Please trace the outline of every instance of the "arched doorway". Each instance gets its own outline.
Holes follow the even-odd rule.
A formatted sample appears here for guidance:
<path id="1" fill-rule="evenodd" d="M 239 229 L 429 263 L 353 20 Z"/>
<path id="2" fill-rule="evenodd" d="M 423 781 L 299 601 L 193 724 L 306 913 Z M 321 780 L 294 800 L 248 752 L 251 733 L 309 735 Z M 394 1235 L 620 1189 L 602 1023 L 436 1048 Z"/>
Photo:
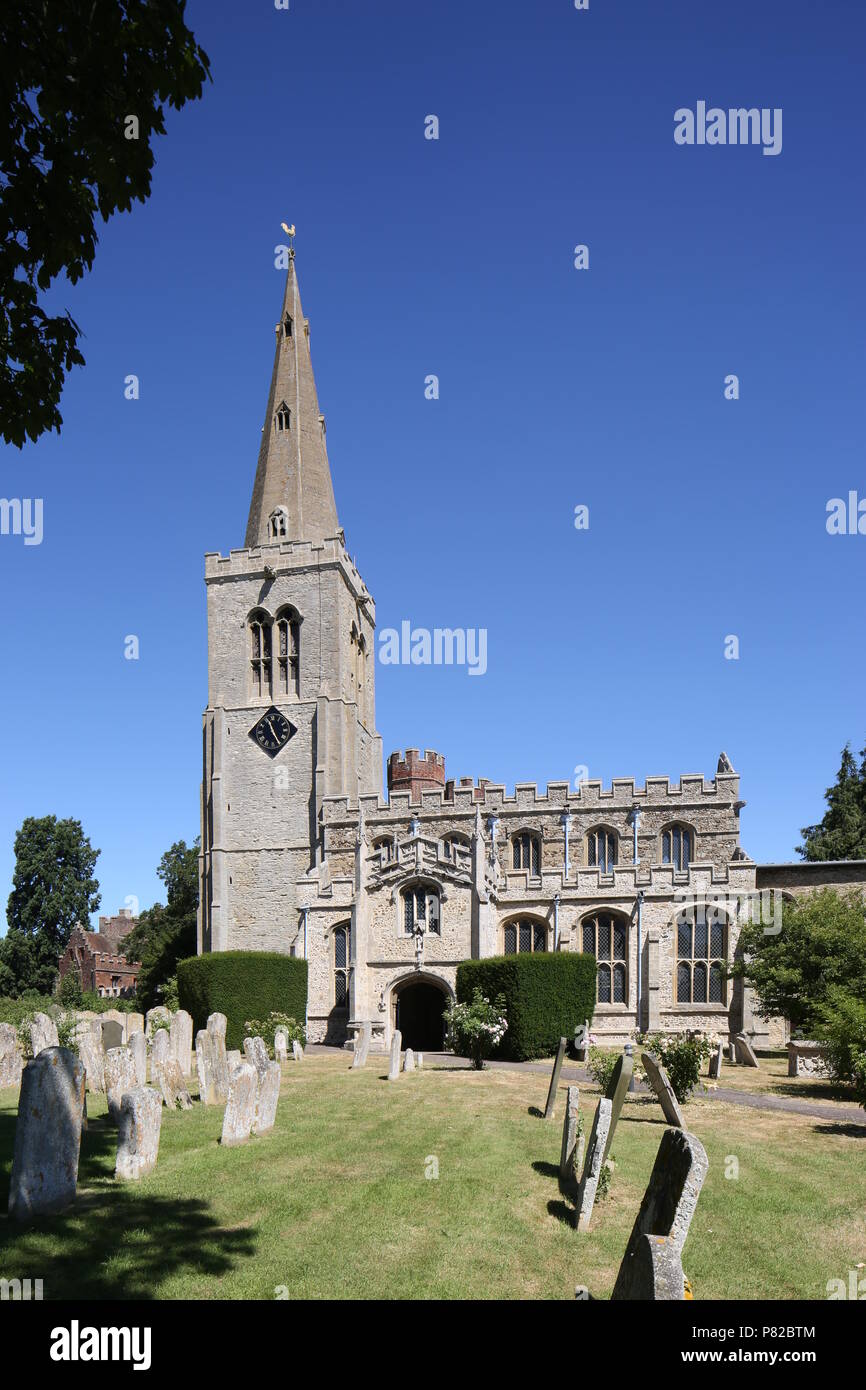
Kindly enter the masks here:
<path id="1" fill-rule="evenodd" d="M 403 1048 L 411 1048 L 415 1051 L 441 1051 L 444 1047 L 445 1027 L 442 1015 L 447 1003 L 447 994 L 443 988 L 427 979 L 411 979 L 396 987 L 395 1027 L 401 1031 Z"/>

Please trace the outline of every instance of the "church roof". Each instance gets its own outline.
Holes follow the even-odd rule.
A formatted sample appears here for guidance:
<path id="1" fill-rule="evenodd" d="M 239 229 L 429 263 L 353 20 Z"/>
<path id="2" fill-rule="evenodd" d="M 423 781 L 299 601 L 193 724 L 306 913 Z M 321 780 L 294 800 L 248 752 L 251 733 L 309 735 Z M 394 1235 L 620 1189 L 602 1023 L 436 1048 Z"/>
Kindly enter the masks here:
<path id="1" fill-rule="evenodd" d="M 338 533 L 338 520 L 325 442 L 324 419 L 320 414 L 310 354 L 309 325 L 303 316 L 293 253 L 291 251 L 280 320 L 276 329 L 276 352 L 245 540 L 247 549 L 284 540 L 321 541 Z M 271 526 L 271 518 L 281 509 L 286 515 L 275 530 Z"/>

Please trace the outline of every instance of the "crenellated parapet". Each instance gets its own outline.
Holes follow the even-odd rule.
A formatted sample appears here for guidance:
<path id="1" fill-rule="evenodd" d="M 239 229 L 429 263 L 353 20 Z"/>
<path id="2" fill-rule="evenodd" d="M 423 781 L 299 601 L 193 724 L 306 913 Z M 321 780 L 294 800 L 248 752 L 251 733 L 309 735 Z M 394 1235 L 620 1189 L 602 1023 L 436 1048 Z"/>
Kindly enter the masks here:
<path id="1" fill-rule="evenodd" d="M 267 579 L 266 569 L 274 570 L 277 574 L 288 572 L 317 571 L 329 567 L 340 568 L 352 591 L 368 606 L 370 618 L 375 621 L 375 605 L 354 562 L 349 555 L 341 536 L 333 536 L 320 541 L 286 540 L 248 549 L 232 549 L 226 557 L 218 552 L 208 552 L 205 556 L 205 579 L 207 583 L 245 577 Z"/>

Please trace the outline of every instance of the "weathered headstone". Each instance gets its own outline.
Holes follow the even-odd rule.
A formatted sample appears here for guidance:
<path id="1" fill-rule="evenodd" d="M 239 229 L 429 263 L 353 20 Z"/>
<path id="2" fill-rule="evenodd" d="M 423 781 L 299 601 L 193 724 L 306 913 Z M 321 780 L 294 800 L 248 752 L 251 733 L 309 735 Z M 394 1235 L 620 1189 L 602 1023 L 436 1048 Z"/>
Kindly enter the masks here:
<path id="1" fill-rule="evenodd" d="M 213 1053 L 213 1037 L 205 1028 L 196 1033 L 196 1060 L 199 1085 L 199 1094 L 201 1102 L 206 1105 L 217 1105 L 222 1103 L 218 1090 L 215 1063 Z"/>
<path id="2" fill-rule="evenodd" d="M 258 1036 L 244 1038 L 243 1049 L 246 1059 L 254 1066 L 259 1076 L 263 1073 L 269 1064 L 267 1048 L 263 1039 Z"/>
<path id="3" fill-rule="evenodd" d="M 634 1059 L 630 1049 L 624 1051 L 617 1063 L 605 1092 L 605 1098 L 610 1100 L 612 1105 L 611 1119 L 603 1156 L 603 1161 L 608 1157 L 614 1134 L 622 1109 L 624 1101 L 633 1077 Z"/>
<path id="4" fill-rule="evenodd" d="M 288 1059 L 287 1032 L 278 1028 L 275 1033 L 274 1044 L 275 1059 L 280 1063 L 285 1063 Z"/>
<path id="5" fill-rule="evenodd" d="M 178 1010 L 174 1015 L 171 1022 L 170 1033 L 172 1052 L 175 1059 L 183 1076 L 191 1074 L 191 1059 L 193 1039 L 193 1021 L 191 1015 L 184 1010 Z"/>
<path id="6" fill-rule="evenodd" d="M 23 1068 L 23 1059 L 19 1043 L 17 1030 L 12 1024 L 0 1023 L 0 1088 L 7 1087 L 19 1087 Z"/>
<path id="7" fill-rule="evenodd" d="M 417 1052 L 415 1055 L 416 1068 L 419 1070 L 423 1068 L 423 1053 Z"/>
<path id="8" fill-rule="evenodd" d="M 575 1160 L 577 1156 L 577 1143 L 580 1119 L 579 1114 L 579 1088 L 575 1085 L 569 1085 L 567 1089 L 567 1102 L 563 1128 L 560 1163 L 560 1178 L 565 1182 L 575 1181 L 579 1176 L 575 1168 Z"/>
<path id="9" fill-rule="evenodd" d="M 676 1292 L 679 1286 L 676 1268 L 671 1266 L 673 1254 L 680 1259 L 690 1224 L 708 1169 L 707 1155 L 700 1141 L 687 1131 L 668 1129 L 663 1135 L 648 1185 L 625 1252 L 612 1295 L 617 1300 L 681 1296 Z M 662 1252 L 646 1249 L 645 1236 L 665 1237 L 669 1247 Z M 673 1289 L 673 1293 L 656 1292 L 657 1282 L 660 1289 Z"/>
<path id="10" fill-rule="evenodd" d="M 788 1057 L 788 1077 L 796 1077 L 827 1078 L 832 1076 L 832 1070 L 829 1064 L 827 1048 L 825 1044 L 809 1040 L 798 1040 L 787 1043 Z"/>
<path id="11" fill-rule="evenodd" d="M 101 1020 L 103 1023 L 108 1022 L 116 1023 L 120 1030 L 119 1041 L 110 1043 L 111 1046 L 120 1046 L 125 1044 L 127 1040 L 127 1033 L 128 1015 L 116 1009 L 111 1009 L 101 1013 Z M 118 1035 L 112 1034 L 112 1038 Z"/>
<path id="12" fill-rule="evenodd" d="M 401 1030 L 395 1029 L 392 1034 L 389 1064 L 388 1080 L 394 1080 L 398 1078 L 400 1070 L 400 1062 L 402 1042 Z"/>
<path id="13" fill-rule="evenodd" d="M 252 1131 L 257 1137 L 267 1133 L 274 1128 L 281 1081 L 281 1069 L 279 1063 L 267 1060 L 263 1069 L 257 1071 L 257 1086 L 255 1106 L 255 1116 Z"/>
<path id="14" fill-rule="evenodd" d="M 742 1065 L 753 1068 L 759 1068 L 758 1061 L 748 1037 L 743 1033 L 737 1033 L 733 1040 L 735 1051 L 736 1061 Z"/>
<path id="15" fill-rule="evenodd" d="M 576 1026 L 574 1036 L 574 1044 L 577 1060 L 582 1061 L 586 1061 L 589 1045 L 589 1020 L 584 1023 Z"/>
<path id="16" fill-rule="evenodd" d="M 352 1061 L 352 1069 L 363 1068 L 367 1062 L 372 1036 L 372 1024 L 368 1021 L 364 1021 L 355 1036 L 354 1050 Z"/>
<path id="17" fill-rule="evenodd" d="M 294 1060 L 299 1061 L 303 1060 L 304 1056 L 304 1049 L 300 1042 L 295 1038 L 292 1042 L 292 1049 Z"/>
<path id="18" fill-rule="evenodd" d="M 153 1027 L 156 1020 L 165 1020 L 170 1026 L 171 1018 L 171 1011 L 164 1006 L 157 1006 L 147 1011 L 145 1018 L 145 1030 L 146 1036 L 150 1039 L 153 1033 Z"/>
<path id="19" fill-rule="evenodd" d="M 133 1055 L 137 1087 L 145 1087 L 147 1080 L 147 1039 L 142 1030 L 130 1033 L 128 1044 Z"/>
<path id="20" fill-rule="evenodd" d="M 602 1098 L 598 1103 L 586 1149 L 586 1155 L 577 1195 L 577 1231 L 585 1231 L 589 1225 L 604 1160 L 603 1156 L 610 1124 L 612 1104 L 609 1100 Z"/>
<path id="21" fill-rule="evenodd" d="M 119 1123 L 122 1095 L 136 1086 L 135 1065 L 133 1055 L 128 1045 L 110 1049 L 105 1053 L 104 1066 L 104 1074 L 109 1116 L 114 1123 Z"/>
<path id="22" fill-rule="evenodd" d="M 245 1142 L 250 1136 L 255 1119 L 257 1091 L 257 1075 L 255 1067 L 250 1062 L 241 1062 L 235 1069 L 231 1076 L 222 1129 L 221 1142 L 224 1146 L 233 1146 Z"/>
<path id="23" fill-rule="evenodd" d="M 122 1095 L 118 1128 L 118 1141 L 115 1174 L 116 1178 L 126 1180 L 137 1180 L 151 1172 L 156 1167 L 161 1125 L 162 1099 L 156 1090 L 143 1086 L 136 1086 Z M 135 1034 L 144 1040 L 144 1033 Z"/>
<path id="24" fill-rule="evenodd" d="M 144 1015 L 138 1012 L 131 1012 L 126 1015 L 127 1036 L 126 1037 L 127 1042 L 134 1033 L 140 1032 L 145 1033 L 145 1020 Z"/>
<path id="25" fill-rule="evenodd" d="M 207 1030 L 211 1037 L 213 1064 L 218 1095 L 222 1103 L 227 1100 L 229 1089 L 229 1072 L 226 1054 L 226 1043 L 227 1021 L 226 1016 L 220 1013 L 214 1013 L 209 1016 L 207 1022 Z"/>
<path id="26" fill-rule="evenodd" d="M 553 1067 L 544 1116 L 545 1120 L 553 1117 L 555 1110 L 556 1096 L 567 1043 L 567 1038 L 561 1037 L 558 1045 Z"/>
<path id="27" fill-rule="evenodd" d="M 414 1053 L 411 1048 L 406 1048 L 404 1055 L 403 1068 L 404 1072 L 412 1072 L 416 1070 Z"/>
<path id="28" fill-rule="evenodd" d="M 107 1053 L 110 1049 L 124 1046 L 123 1026 L 114 1019 L 107 1019 L 103 1018 L 100 1022 L 100 1030 L 103 1052 Z"/>
<path id="29" fill-rule="evenodd" d="M 667 1123 L 680 1129 L 685 1129 L 685 1124 L 667 1074 L 659 1059 L 652 1052 L 642 1052 L 642 1061 L 647 1078 L 661 1105 Z"/>
<path id="30" fill-rule="evenodd" d="M 41 1012 L 36 1012 L 29 1023 L 29 1030 L 31 1050 L 35 1059 L 45 1048 L 59 1047 L 59 1042 L 56 1024 L 52 1018 Z"/>
<path id="31" fill-rule="evenodd" d="M 709 1059 L 708 1075 L 710 1079 L 717 1079 L 721 1076 L 723 1048 L 723 1044 L 720 1040 L 714 1047 Z"/>
<path id="32" fill-rule="evenodd" d="M 152 1034 L 151 1051 L 153 1067 L 165 1064 L 171 1056 L 171 1042 L 169 1030 L 164 1029 L 158 1029 Z"/>
<path id="33" fill-rule="evenodd" d="M 80 1059 L 85 1066 L 87 1089 L 94 1094 L 103 1093 L 105 1089 L 104 1068 L 105 1058 L 101 1043 L 101 1033 L 96 1033 L 87 1021 L 77 1024 L 75 1035 Z"/>
<path id="34" fill-rule="evenodd" d="M 226 1054 L 226 1059 L 229 1078 L 235 1068 L 245 1059 L 240 1050 L 228 1050 Z"/>
<path id="35" fill-rule="evenodd" d="M 85 1066 L 71 1051 L 57 1047 L 43 1049 L 23 1070 L 15 1136 L 8 1209 L 10 1219 L 23 1222 L 35 1216 L 59 1212 L 75 1199 L 85 1095 Z"/>
<path id="36" fill-rule="evenodd" d="M 154 1084 L 159 1090 L 162 1100 L 168 1109 L 191 1109 L 192 1102 L 178 1063 L 170 1051 L 167 1056 L 158 1060 L 155 1056 L 152 1060 L 152 1075 Z"/>

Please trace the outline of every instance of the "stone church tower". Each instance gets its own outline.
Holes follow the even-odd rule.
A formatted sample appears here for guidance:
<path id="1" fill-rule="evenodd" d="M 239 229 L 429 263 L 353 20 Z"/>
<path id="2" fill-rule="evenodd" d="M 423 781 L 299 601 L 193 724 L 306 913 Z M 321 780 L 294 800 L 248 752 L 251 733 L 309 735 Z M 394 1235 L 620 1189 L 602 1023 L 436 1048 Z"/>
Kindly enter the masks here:
<path id="1" fill-rule="evenodd" d="M 292 951 L 300 930 L 296 884 L 321 862 L 323 849 L 321 814 L 324 797 L 345 796 L 355 805 L 362 794 L 377 797 L 381 790 L 382 748 L 375 727 L 374 676 L 375 605 L 348 553 L 338 520 L 310 353 L 309 323 L 303 316 L 292 251 L 276 339 L 275 358 L 243 550 L 206 555 L 208 635 L 208 704 L 204 715 L 198 951 L 238 949 Z"/>

